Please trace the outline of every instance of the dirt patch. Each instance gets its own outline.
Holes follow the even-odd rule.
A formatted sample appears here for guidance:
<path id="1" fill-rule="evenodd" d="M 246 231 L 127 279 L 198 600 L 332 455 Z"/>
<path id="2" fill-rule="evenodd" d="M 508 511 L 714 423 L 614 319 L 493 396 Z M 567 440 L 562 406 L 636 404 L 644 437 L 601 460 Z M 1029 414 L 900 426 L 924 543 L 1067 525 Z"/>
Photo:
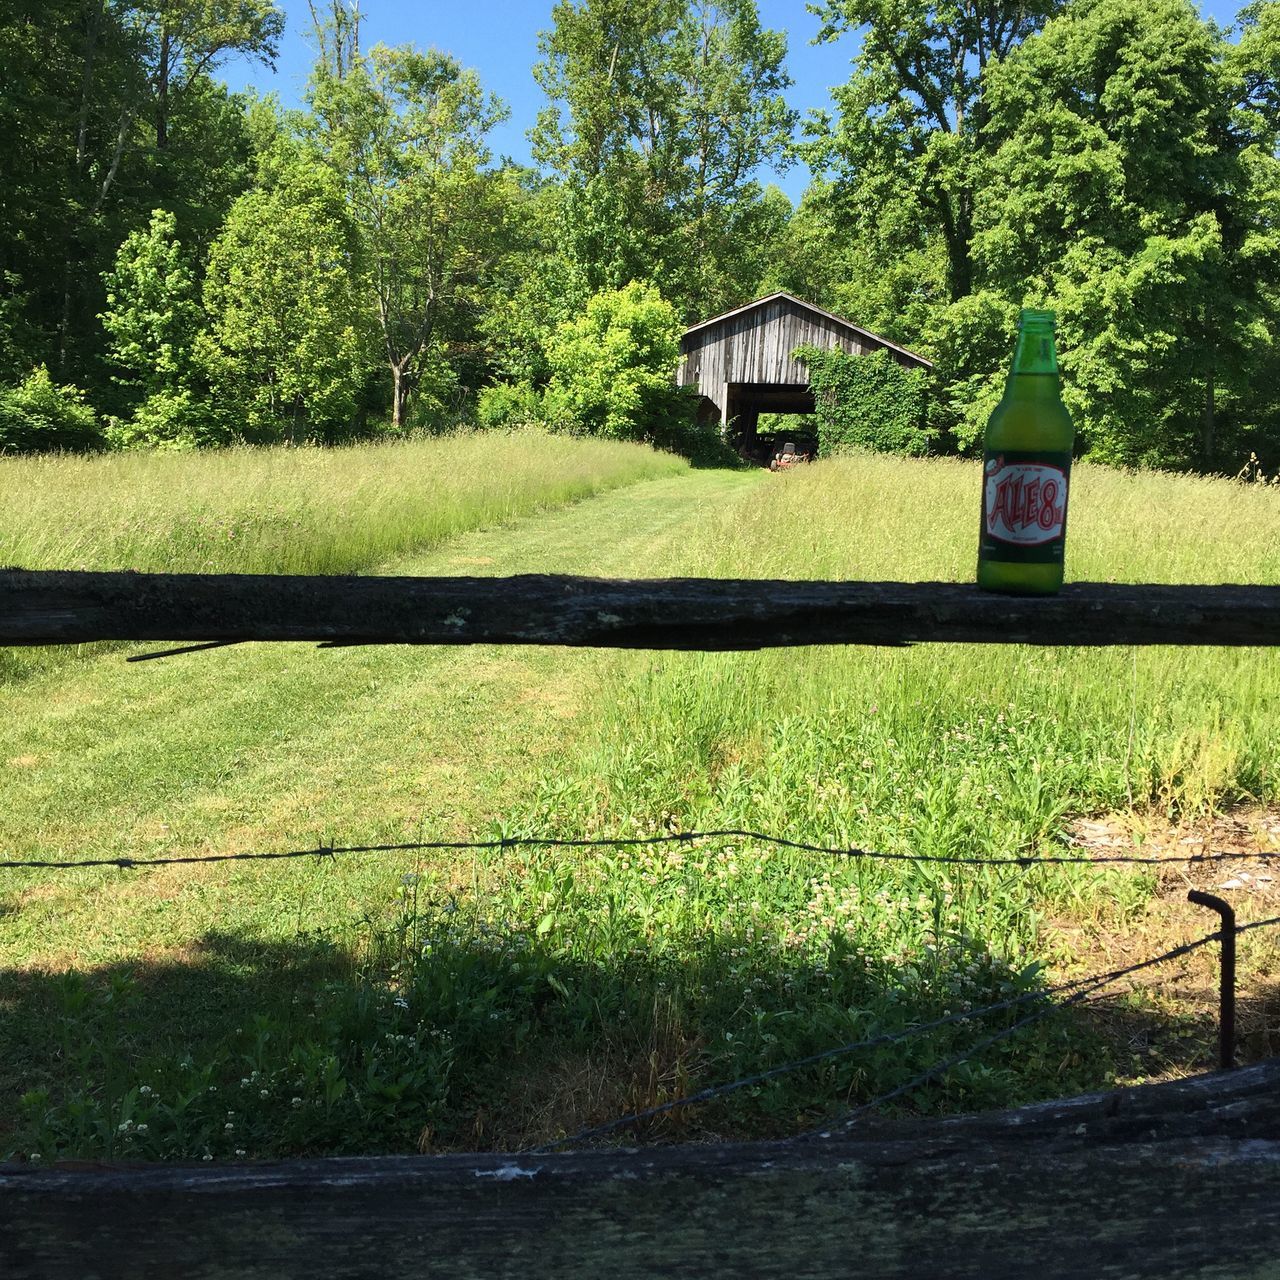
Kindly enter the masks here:
<path id="1" fill-rule="evenodd" d="M 1187 901 L 1188 890 L 1197 889 L 1221 897 L 1233 907 L 1240 926 L 1280 915 L 1280 811 L 1259 808 L 1237 810 L 1175 825 L 1146 814 L 1076 820 L 1067 837 L 1075 850 L 1105 858 L 1120 856 L 1177 857 L 1177 861 L 1117 872 L 1118 876 L 1145 877 L 1154 890 L 1146 894 L 1115 893 L 1113 902 L 1105 899 L 1090 916 L 1067 912 L 1046 922 L 1055 982 L 1108 971 L 1216 932 L 1220 922 L 1217 913 Z M 1215 1067 L 1218 1053 L 1220 948 L 1211 943 L 1189 955 L 1129 977 L 1089 1002 L 1085 1012 L 1109 1041 L 1122 1083 L 1182 1076 Z M 1244 1063 L 1280 1054 L 1280 928 L 1262 928 L 1238 938 L 1237 999 L 1237 1061 Z M 1217 861 L 1193 861 L 1212 854 Z"/>

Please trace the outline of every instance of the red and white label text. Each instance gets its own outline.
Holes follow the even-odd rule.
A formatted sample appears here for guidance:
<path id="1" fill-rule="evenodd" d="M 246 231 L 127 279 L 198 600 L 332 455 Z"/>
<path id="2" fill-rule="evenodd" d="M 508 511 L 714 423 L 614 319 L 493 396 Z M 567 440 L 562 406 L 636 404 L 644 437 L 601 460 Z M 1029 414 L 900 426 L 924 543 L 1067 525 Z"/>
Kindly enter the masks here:
<path id="1" fill-rule="evenodd" d="M 985 468 L 985 522 L 987 534 L 997 540 L 1020 545 L 1035 545 L 1052 541 L 1062 536 L 1067 496 L 1067 476 L 1061 468 L 1045 464 L 1020 462 L 1006 463 L 998 456 L 987 460 Z"/>

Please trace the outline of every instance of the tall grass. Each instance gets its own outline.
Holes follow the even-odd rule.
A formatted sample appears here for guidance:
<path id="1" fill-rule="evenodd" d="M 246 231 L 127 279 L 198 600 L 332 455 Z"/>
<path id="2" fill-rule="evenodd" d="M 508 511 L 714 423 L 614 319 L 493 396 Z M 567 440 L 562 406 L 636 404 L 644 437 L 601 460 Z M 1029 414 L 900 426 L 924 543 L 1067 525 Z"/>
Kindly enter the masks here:
<path id="1" fill-rule="evenodd" d="M 932 851 L 978 848 L 1008 852 L 1050 839 L 1066 812 L 1152 803 L 1174 811 L 1276 794 L 1280 756 L 1280 659 L 1273 650 L 920 645 L 906 650 L 851 647 L 656 657 L 638 680 L 629 670 L 609 692 L 596 743 L 579 774 L 555 784 L 575 792 L 571 809 L 613 826 L 673 819 L 696 825 L 759 821 L 789 830 Z M 751 501 L 711 515 L 659 572 L 737 576 L 965 581 L 973 572 L 979 475 L 975 463 L 866 457 L 833 461 L 772 479 Z M 1280 492 L 1226 481 L 1155 474 L 1130 475 L 1082 465 L 1077 473 L 1068 539 L 1069 577 L 1098 580 L 1280 583 Z"/>
<path id="2" fill-rule="evenodd" d="M 476 433 L 330 449 L 308 448 L 236 449 L 198 454 L 132 453 L 93 458 L 63 456 L 0 461 L 0 564 L 36 569 L 126 569 L 180 572 L 348 573 L 369 569 L 396 556 L 430 547 L 467 530 L 500 523 L 644 479 L 676 473 L 688 464 L 638 445 L 522 432 Z"/>
<path id="3" fill-rule="evenodd" d="M 569 768 L 543 782 L 538 803 L 519 824 L 537 830 L 641 836 L 668 829 L 754 828 L 810 841 L 926 855 L 1007 855 L 1059 851 L 1068 815 L 1148 805 L 1183 814 L 1249 797 L 1274 801 L 1280 782 L 1280 657 L 1273 650 L 1040 648 L 922 645 L 905 651 L 855 647 L 656 657 L 601 690 L 596 730 Z M 569 890 L 542 903 L 580 950 L 603 913 L 694 968 L 714 954 L 716 975 L 679 982 L 681 1016 L 671 1014 L 670 979 L 637 977 L 634 1013 L 620 1025 L 668 1064 L 671 1044 L 697 1045 L 693 1088 L 836 1043 L 857 1027 L 880 1028 L 988 999 L 1035 979 L 1046 953 L 1045 916 L 1105 911 L 1112 921 L 1138 910 L 1154 883 L 1147 873 L 979 868 L 786 856 L 746 839 L 718 848 L 575 863 Z M 973 463 L 857 457 L 774 478 L 748 501 L 710 516 L 655 573 L 911 580 L 972 578 L 979 474 Z M 1072 578 L 1280 583 L 1280 494 L 1214 480 L 1117 473 L 1085 466 L 1078 471 L 1068 544 Z M 1100 1083 L 1129 1064 L 1099 1058 L 1093 1041 L 1077 1038 L 1055 1058 L 1050 1039 L 1031 1037 L 952 1074 L 945 1090 L 914 1094 L 915 1105 L 965 1106 Z M 804 1114 L 834 1096 L 861 1098 L 912 1075 L 911 1060 L 877 1061 L 860 1057 L 816 1080 L 802 1072 L 735 1104 L 754 1126 Z M 538 907 L 511 892 L 485 907 L 534 926 Z M 927 1063 L 952 1052 L 955 1044 L 929 1036 L 911 1051 Z M 733 1010 L 714 1007 L 723 988 L 738 993 Z M 797 995 L 795 967 L 819 977 Z"/>
<path id="4" fill-rule="evenodd" d="M 334 448 L 300 447 L 242 448 L 200 453 L 128 453 L 89 458 L 69 455 L 0 460 L 0 566 L 36 569 L 119 570 L 166 572 L 335 574 L 367 571 L 397 557 L 433 547 L 471 529 L 493 526 L 646 479 L 686 470 L 684 460 L 630 443 L 575 439 L 530 431 L 473 433 Z M 0 649 L 0 681 L 19 679 L 95 649 Z"/>

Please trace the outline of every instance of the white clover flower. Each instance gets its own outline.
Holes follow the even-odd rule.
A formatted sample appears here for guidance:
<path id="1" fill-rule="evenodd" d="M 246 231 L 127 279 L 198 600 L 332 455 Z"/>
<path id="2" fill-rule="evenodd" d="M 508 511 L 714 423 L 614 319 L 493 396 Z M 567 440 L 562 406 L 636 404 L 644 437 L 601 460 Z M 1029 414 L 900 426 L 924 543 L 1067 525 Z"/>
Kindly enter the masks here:
<path id="1" fill-rule="evenodd" d="M 291 1099 L 290 1106 L 295 1109 L 302 1107 L 302 1099 L 296 1096 Z"/>
<path id="2" fill-rule="evenodd" d="M 245 1157 L 247 1153 L 245 1149 L 238 1148 L 234 1150 L 237 1157 Z"/>
<path id="3" fill-rule="evenodd" d="M 224 1125 L 224 1132 L 229 1133 L 234 1131 L 235 1127 L 236 1126 L 232 1123 L 229 1122 Z"/>
<path id="4" fill-rule="evenodd" d="M 269 1097 L 269 1090 L 264 1088 L 259 1091 L 259 1098 L 265 1099 Z"/>

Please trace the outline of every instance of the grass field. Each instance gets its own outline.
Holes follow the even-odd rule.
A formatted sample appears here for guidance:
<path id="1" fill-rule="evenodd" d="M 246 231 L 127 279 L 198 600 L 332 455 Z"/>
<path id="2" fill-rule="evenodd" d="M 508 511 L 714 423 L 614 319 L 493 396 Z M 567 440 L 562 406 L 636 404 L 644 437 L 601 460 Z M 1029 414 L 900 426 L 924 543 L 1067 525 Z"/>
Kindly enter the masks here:
<path id="1" fill-rule="evenodd" d="M 1035 989 L 1055 955 L 1054 921 L 1137 919 L 1157 886 L 1152 875 L 1091 871 L 989 871 L 852 863 L 722 841 L 677 849 L 368 858 L 8 877 L 0 889 L 0 1102 L 16 1153 L 206 1157 L 519 1145 L 836 1045 Z M 116 652 L 25 673 L 5 691 L 1 840 L 7 857 L 242 850 L 511 833 L 642 835 L 688 826 L 747 826 L 804 839 L 916 852 L 1032 852 L 1059 847 L 1070 815 L 1120 810 L 1190 816 L 1239 801 L 1275 802 L 1280 732 L 1275 653 L 1170 649 L 1099 651 L 925 646 L 905 651 L 814 649 L 751 655 L 658 655 L 499 649 L 452 652 L 255 645 L 127 669 Z M 972 571 L 976 468 L 967 463 L 851 458 L 783 476 L 697 471 L 643 459 L 539 499 L 497 510 L 472 504 L 458 475 L 418 475 L 419 456 L 383 450 L 372 487 L 410 470 L 395 527 L 408 528 L 439 480 L 462 515 L 419 542 L 388 540 L 343 567 L 418 573 L 562 572 L 965 579 Z M 1082 468 L 1073 495 L 1070 577 L 1280 583 L 1280 494 L 1218 482 Z M 895 1085 L 1016 1017 L 1008 1013 L 777 1078 L 716 1105 L 671 1114 L 641 1136 L 787 1133 Z M 1133 1062 L 1084 1018 L 1053 1017 L 911 1094 L 904 1105 L 932 1111 L 1052 1095 L 1134 1074 Z M 40 502 L 63 512 L 71 565 L 111 563 L 92 531 L 102 522 L 72 490 L 71 471 L 42 482 Z M 283 564 L 252 548 L 253 522 L 234 552 L 221 544 L 208 567 L 309 568 L 301 547 Z M 323 515 L 342 480 L 310 492 L 298 539 L 343 540 Z M 255 488 L 250 454 L 223 490 L 230 508 Z M 179 492 L 183 470 L 223 459 L 163 459 Z M 1264 970 L 1274 956 L 1254 934 L 1244 960 Z M 120 506 L 154 510 L 149 477 Z M 303 501 L 282 479 L 276 503 Z"/>

